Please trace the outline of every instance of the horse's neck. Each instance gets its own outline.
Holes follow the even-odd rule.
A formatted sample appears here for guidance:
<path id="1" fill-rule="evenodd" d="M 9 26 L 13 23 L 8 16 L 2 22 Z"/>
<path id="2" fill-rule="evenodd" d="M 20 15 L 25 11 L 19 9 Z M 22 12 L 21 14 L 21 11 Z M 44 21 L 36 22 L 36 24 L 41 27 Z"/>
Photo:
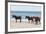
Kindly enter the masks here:
<path id="1" fill-rule="evenodd" d="M 17 17 L 16 15 L 15 17 Z"/>
<path id="2" fill-rule="evenodd" d="M 28 16 L 27 18 L 29 18 Z"/>

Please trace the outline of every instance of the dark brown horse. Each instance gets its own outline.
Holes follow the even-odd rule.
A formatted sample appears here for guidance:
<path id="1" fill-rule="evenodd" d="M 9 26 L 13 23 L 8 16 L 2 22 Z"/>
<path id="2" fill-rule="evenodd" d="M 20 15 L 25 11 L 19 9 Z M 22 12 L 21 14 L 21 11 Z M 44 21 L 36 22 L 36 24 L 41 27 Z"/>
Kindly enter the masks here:
<path id="1" fill-rule="evenodd" d="M 40 22 L 40 18 L 38 17 L 33 17 L 35 16 L 31 17 L 27 16 L 24 18 L 27 18 L 29 22 L 29 24 L 31 19 L 33 23 L 34 19 L 33 21 L 34 18 L 37 25 L 38 21 Z"/>
<path id="2" fill-rule="evenodd" d="M 24 17 L 27 18 L 30 24 L 30 20 L 34 21 L 33 20 L 33 18 L 28 16 Z"/>
<path id="3" fill-rule="evenodd" d="M 33 21 L 35 21 L 37 25 L 38 24 L 38 21 L 40 22 L 40 17 L 35 17 L 34 15 L 32 18 L 33 18 Z M 35 19 L 35 20 L 34 20 Z"/>
<path id="4" fill-rule="evenodd" d="M 35 17 L 35 21 L 37 25 L 39 20 L 40 23 L 40 17 Z"/>
<path id="5" fill-rule="evenodd" d="M 13 16 L 16 20 L 17 23 L 17 19 L 20 19 L 20 23 L 21 21 L 21 16 L 12 15 L 12 18 Z"/>

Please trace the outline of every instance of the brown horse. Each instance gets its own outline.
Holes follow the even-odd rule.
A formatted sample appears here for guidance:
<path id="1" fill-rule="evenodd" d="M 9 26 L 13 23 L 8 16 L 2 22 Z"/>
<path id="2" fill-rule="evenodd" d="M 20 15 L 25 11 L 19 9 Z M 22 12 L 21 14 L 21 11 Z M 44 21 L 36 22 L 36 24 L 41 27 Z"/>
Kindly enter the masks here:
<path id="1" fill-rule="evenodd" d="M 34 21 L 33 20 L 33 18 L 28 16 L 24 17 L 27 18 L 30 24 L 30 20 Z"/>
<path id="2" fill-rule="evenodd" d="M 33 23 L 34 20 L 34 18 L 37 25 L 38 21 L 40 22 L 40 18 L 38 17 L 33 16 L 33 17 L 26 16 L 25 18 L 27 18 L 29 22 L 29 24 L 31 19 Z"/>
<path id="3" fill-rule="evenodd" d="M 37 25 L 39 20 L 40 23 L 40 17 L 35 17 L 35 21 Z"/>
<path id="4" fill-rule="evenodd" d="M 34 15 L 32 18 L 33 18 L 33 21 L 35 21 L 37 25 L 38 24 L 38 21 L 40 22 L 40 17 L 35 17 Z M 34 20 L 35 19 L 35 20 Z"/>
<path id="5" fill-rule="evenodd" d="M 16 20 L 17 23 L 17 19 L 20 19 L 20 23 L 21 21 L 21 16 L 19 16 L 13 15 L 12 18 L 13 16 Z"/>

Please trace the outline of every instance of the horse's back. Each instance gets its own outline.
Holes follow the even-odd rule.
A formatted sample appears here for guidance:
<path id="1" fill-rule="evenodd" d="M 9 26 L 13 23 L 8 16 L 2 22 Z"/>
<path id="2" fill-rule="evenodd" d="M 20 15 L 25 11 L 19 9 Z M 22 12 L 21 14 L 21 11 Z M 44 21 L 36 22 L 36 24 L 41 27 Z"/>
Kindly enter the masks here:
<path id="1" fill-rule="evenodd" d="M 21 19 L 21 16 L 16 16 L 16 19 Z"/>

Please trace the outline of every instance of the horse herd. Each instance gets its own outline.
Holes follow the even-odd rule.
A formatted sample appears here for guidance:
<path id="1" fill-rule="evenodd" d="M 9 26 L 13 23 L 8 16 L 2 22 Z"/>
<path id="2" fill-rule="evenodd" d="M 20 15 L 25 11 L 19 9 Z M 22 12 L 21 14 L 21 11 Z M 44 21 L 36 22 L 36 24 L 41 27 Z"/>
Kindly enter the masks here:
<path id="1" fill-rule="evenodd" d="M 32 22 L 35 21 L 37 25 L 38 22 L 40 22 L 40 17 L 34 17 L 36 16 L 30 17 L 31 16 L 26 16 L 25 19 L 29 19 L 28 20 L 30 24 L 30 19 Z M 17 19 L 20 19 L 20 24 L 21 22 L 21 18 L 23 17 L 19 16 L 13 15 L 11 16 L 14 17 L 16 20 L 17 23 Z"/>

